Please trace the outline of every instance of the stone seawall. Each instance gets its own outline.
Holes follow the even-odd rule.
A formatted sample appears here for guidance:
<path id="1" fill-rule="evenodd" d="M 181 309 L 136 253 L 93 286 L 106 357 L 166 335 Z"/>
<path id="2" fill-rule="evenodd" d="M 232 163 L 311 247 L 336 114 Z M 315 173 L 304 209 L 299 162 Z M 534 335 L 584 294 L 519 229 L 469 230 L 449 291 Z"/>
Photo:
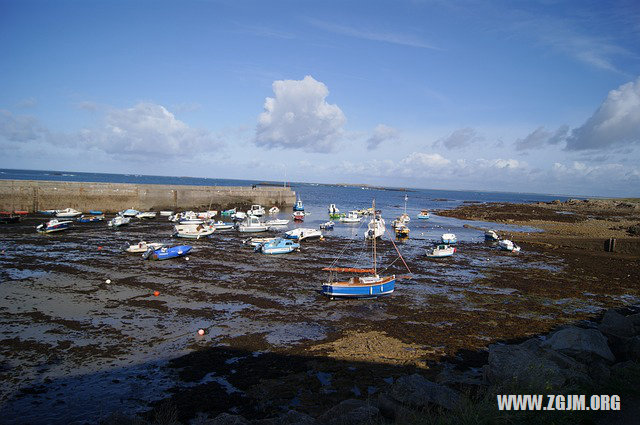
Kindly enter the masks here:
<path id="1" fill-rule="evenodd" d="M 130 208 L 142 210 L 159 210 L 163 209 L 176 210 L 212 208 L 220 209 L 260 204 L 268 208 L 272 206 L 289 207 L 295 203 L 296 195 L 290 188 L 263 186 L 250 187 L 230 186 L 197 186 L 83 182 L 71 182 L 20 180 L 0 180 L 0 210 L 22 210 L 34 212 L 39 210 L 73 208 L 85 212 L 93 209 L 108 212 L 115 212 Z"/>

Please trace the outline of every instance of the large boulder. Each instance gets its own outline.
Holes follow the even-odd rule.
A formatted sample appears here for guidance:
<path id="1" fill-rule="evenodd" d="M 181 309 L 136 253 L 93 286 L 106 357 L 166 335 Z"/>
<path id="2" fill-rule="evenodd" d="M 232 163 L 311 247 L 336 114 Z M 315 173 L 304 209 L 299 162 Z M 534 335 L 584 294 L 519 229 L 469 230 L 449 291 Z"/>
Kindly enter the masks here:
<path id="1" fill-rule="evenodd" d="M 315 425 L 317 424 L 316 420 L 312 417 L 306 414 L 292 410 L 290 410 L 275 418 L 263 419 L 255 420 L 251 421 L 251 425 Z"/>
<path id="2" fill-rule="evenodd" d="M 248 421 L 243 417 L 239 415 L 235 415 L 227 413 L 221 413 L 209 422 L 209 425 L 249 425 L 249 421 Z"/>
<path id="3" fill-rule="evenodd" d="M 547 347 L 558 352 L 565 354 L 581 362 L 587 363 L 600 358 L 613 363 L 616 360 L 607 343 L 607 339 L 599 330 L 593 329 L 583 329 L 575 327 L 567 327 L 555 333 L 548 339 L 542 343 L 542 347 Z"/>
<path id="4" fill-rule="evenodd" d="M 356 399 L 348 399 L 329 409 L 318 418 L 318 422 L 327 425 L 353 425 L 368 424 L 372 423 L 379 414 L 378 408 L 364 401 Z"/>
<path id="5" fill-rule="evenodd" d="M 580 383 L 590 383 L 585 366 L 568 356 L 547 347 L 543 347 L 539 341 L 532 339 L 517 345 L 489 345 L 489 360 L 485 370 L 487 380 L 493 384 L 503 384 L 510 383 L 528 387 L 534 390 L 538 390 L 562 387 L 567 384 Z"/>
<path id="6" fill-rule="evenodd" d="M 620 314 L 614 310 L 608 310 L 604 315 L 599 328 L 601 332 L 609 337 L 611 335 L 616 337 L 629 338 L 635 336 L 635 329 L 633 320 Z"/>
<path id="7" fill-rule="evenodd" d="M 461 403 L 462 397 L 459 392 L 445 386 L 430 381 L 418 374 L 415 374 L 407 376 L 403 376 L 397 379 L 388 392 L 389 396 L 400 403 L 414 407 L 421 408 L 431 405 L 436 405 L 450 410 L 455 408 Z"/>

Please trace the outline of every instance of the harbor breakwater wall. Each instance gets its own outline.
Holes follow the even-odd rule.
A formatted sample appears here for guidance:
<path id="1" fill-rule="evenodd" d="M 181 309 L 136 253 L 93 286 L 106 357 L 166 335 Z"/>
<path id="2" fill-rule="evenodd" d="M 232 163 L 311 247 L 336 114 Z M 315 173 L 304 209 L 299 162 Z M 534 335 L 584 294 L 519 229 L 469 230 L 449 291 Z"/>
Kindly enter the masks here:
<path id="1" fill-rule="evenodd" d="M 24 180 L 0 180 L 0 209 L 5 211 L 20 210 L 35 212 L 39 210 L 73 208 L 86 212 L 92 209 L 107 212 L 115 212 L 130 208 L 141 210 L 175 210 L 198 209 L 216 208 L 220 209 L 260 204 L 268 208 L 272 206 L 287 207 L 294 205 L 296 198 L 295 192 L 288 187 L 256 186 L 204 186 L 170 185 L 88 182 L 71 182 Z"/>

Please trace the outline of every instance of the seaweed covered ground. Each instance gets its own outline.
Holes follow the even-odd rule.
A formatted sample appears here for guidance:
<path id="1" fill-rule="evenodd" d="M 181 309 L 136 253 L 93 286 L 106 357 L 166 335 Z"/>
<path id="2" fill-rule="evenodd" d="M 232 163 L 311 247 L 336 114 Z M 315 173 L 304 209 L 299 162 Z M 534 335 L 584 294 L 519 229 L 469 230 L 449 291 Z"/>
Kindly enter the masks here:
<path id="1" fill-rule="evenodd" d="M 328 231 L 323 241 L 305 241 L 300 251 L 280 256 L 264 256 L 246 247 L 241 241 L 247 236 L 233 231 L 214 233 L 211 238 L 189 242 L 195 247 L 189 257 L 155 263 L 123 251 L 123 246 L 140 240 L 185 243 L 170 239 L 172 224 L 163 220 L 137 221 L 127 228 L 110 229 L 103 223 L 79 225 L 59 234 L 39 235 L 33 229 L 43 218 L 27 218 L 19 224 L 0 227 L 0 379 L 5 383 L 0 391 L 0 414 L 6 423 L 92 423 L 114 412 L 141 412 L 169 403 L 176 408 L 180 419 L 186 421 L 202 411 L 212 417 L 221 412 L 239 413 L 248 418 L 265 418 L 291 408 L 316 416 L 346 398 L 370 398 L 399 376 L 417 371 L 435 379 L 451 367 L 472 372 L 486 361 L 486 347 L 492 342 L 524 339 L 561 325 L 597 316 L 605 308 L 634 304 L 640 299 L 640 264 L 634 254 L 580 249 L 560 249 L 539 232 L 507 230 L 524 247 L 520 254 L 505 253 L 483 240 L 482 224 L 443 216 L 492 221 L 499 219 L 490 215 L 454 212 L 434 214 L 431 220 L 411 221 L 411 238 L 396 242 L 412 273 L 399 281 L 392 296 L 368 300 L 328 300 L 318 291 L 327 276 L 322 270 L 342 252 L 341 266 L 366 265 L 370 248 L 362 239 L 362 229 Z M 425 257 L 425 249 L 445 230 L 455 232 L 461 241 L 453 258 L 432 260 Z M 384 273 L 408 275 L 388 237 L 377 245 Z M 553 213 L 537 217 L 542 221 L 575 215 Z M 494 206 L 464 205 L 475 213 Z M 586 220 L 561 222 L 569 226 Z M 503 222 L 518 223 L 513 216 Z"/>

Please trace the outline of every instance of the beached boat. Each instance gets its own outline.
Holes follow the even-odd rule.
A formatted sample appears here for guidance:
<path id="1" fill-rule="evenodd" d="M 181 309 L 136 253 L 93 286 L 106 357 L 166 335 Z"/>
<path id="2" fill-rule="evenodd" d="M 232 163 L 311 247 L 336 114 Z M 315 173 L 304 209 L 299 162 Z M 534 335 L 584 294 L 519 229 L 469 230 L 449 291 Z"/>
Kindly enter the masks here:
<path id="1" fill-rule="evenodd" d="M 300 244 L 289 239 L 279 238 L 275 238 L 256 246 L 255 250 L 263 253 L 264 254 L 282 254 L 289 253 L 295 250 L 300 248 Z"/>
<path id="2" fill-rule="evenodd" d="M 280 209 L 278 207 L 274 206 L 275 207 L 270 208 L 268 212 L 269 212 L 270 215 L 278 214 L 276 213 L 280 212 Z"/>
<path id="3" fill-rule="evenodd" d="M 87 223 L 103 221 L 105 217 L 104 215 L 90 215 L 88 216 L 82 215 L 75 220 L 78 222 L 83 223 Z"/>
<path id="4" fill-rule="evenodd" d="M 499 241 L 499 237 L 497 233 L 496 232 L 492 230 L 489 230 L 485 232 L 484 236 L 486 241 L 493 241 L 491 242 Z"/>
<path id="5" fill-rule="evenodd" d="M 210 220 L 214 218 L 218 213 L 218 211 L 214 210 L 208 210 L 208 211 L 196 213 L 197 217 L 197 218 L 205 220 Z"/>
<path id="6" fill-rule="evenodd" d="M 0 224 L 5 224 L 16 223 L 20 222 L 21 218 L 21 215 L 19 215 L 12 213 L 8 211 L 1 211 L 0 214 Z"/>
<path id="7" fill-rule="evenodd" d="M 221 214 L 223 216 L 231 216 L 236 213 L 236 208 L 232 208 L 234 209 L 230 209 L 222 211 Z"/>
<path id="8" fill-rule="evenodd" d="M 38 214 L 47 215 L 56 215 L 60 210 L 50 209 L 48 210 L 40 210 L 39 209 Z"/>
<path id="9" fill-rule="evenodd" d="M 430 217 L 430 215 L 428 211 L 427 210 L 423 210 L 418 214 L 417 218 L 420 219 L 429 219 Z"/>
<path id="10" fill-rule="evenodd" d="M 299 196 L 294 206 L 293 207 L 293 211 L 305 211 L 303 203 L 300 197 Z"/>
<path id="11" fill-rule="evenodd" d="M 499 249 L 511 252 L 518 252 L 522 249 L 520 247 L 510 240 L 506 239 L 498 241 L 498 245 Z"/>
<path id="12" fill-rule="evenodd" d="M 292 215 L 292 217 L 294 220 L 295 221 L 304 221 L 305 215 L 304 211 L 295 211 Z"/>
<path id="13" fill-rule="evenodd" d="M 203 224 L 179 224 L 174 227 L 174 236 L 183 238 L 196 239 L 207 237 L 214 233 L 215 227 Z"/>
<path id="14" fill-rule="evenodd" d="M 124 217 L 135 217 L 138 213 L 139 215 L 140 211 L 133 209 L 126 209 L 119 214 L 123 216 Z"/>
<path id="15" fill-rule="evenodd" d="M 338 219 L 343 216 L 345 215 L 343 214 L 341 214 L 339 209 L 337 208 L 335 204 L 330 204 L 328 208 L 328 213 L 330 218 L 333 219 Z"/>
<path id="16" fill-rule="evenodd" d="M 111 220 L 108 221 L 107 224 L 110 227 L 119 227 L 124 225 L 128 225 L 130 223 L 131 219 L 130 217 L 126 217 L 118 215 Z"/>
<path id="17" fill-rule="evenodd" d="M 138 212 L 140 213 L 136 214 L 136 218 L 141 219 L 151 219 L 156 218 L 157 214 L 157 212 Z"/>
<path id="18" fill-rule="evenodd" d="M 257 246 L 265 243 L 276 238 L 272 237 L 268 237 L 264 238 L 253 237 L 242 241 L 243 244 L 252 246 L 253 247 L 257 247 Z"/>
<path id="19" fill-rule="evenodd" d="M 392 222 L 392 227 L 395 228 L 398 226 L 407 225 L 410 221 L 410 217 L 406 210 L 407 206 L 408 197 L 405 193 L 404 200 L 404 210 L 403 214 L 402 214 Z"/>
<path id="20" fill-rule="evenodd" d="M 443 244 L 447 244 L 452 245 L 457 243 L 457 239 L 455 234 L 451 233 L 446 233 L 441 236 L 441 241 Z"/>
<path id="21" fill-rule="evenodd" d="M 268 230 L 268 226 L 266 226 L 264 222 L 260 221 L 259 217 L 253 216 L 248 216 L 245 221 L 242 222 L 238 227 L 238 231 L 245 233 L 252 232 L 263 232 Z"/>
<path id="22" fill-rule="evenodd" d="M 274 220 L 269 220 L 264 224 L 270 227 L 286 226 L 289 224 L 290 220 L 280 219 L 272 219 Z"/>
<path id="23" fill-rule="evenodd" d="M 440 244 L 433 248 L 427 250 L 427 257 L 432 258 L 439 258 L 452 256 L 456 252 L 456 248 L 450 246 L 446 244 Z"/>
<path id="24" fill-rule="evenodd" d="M 363 219 L 359 215 L 357 211 L 349 211 L 347 215 L 339 218 L 339 221 L 343 223 L 358 223 Z"/>
<path id="25" fill-rule="evenodd" d="M 377 259 L 376 240 L 374 237 L 372 245 L 372 258 L 373 268 L 367 269 L 355 268 L 335 267 L 336 259 L 331 267 L 327 267 L 322 270 L 330 271 L 329 280 L 322 285 L 322 294 L 332 299 L 337 298 L 371 298 L 390 294 L 395 290 L 396 275 L 386 276 L 379 276 L 377 272 Z M 345 281 L 341 280 L 336 280 L 337 273 L 365 273 L 370 275 L 368 276 L 359 277 L 355 276 Z M 399 257 L 402 258 L 399 252 L 398 253 Z M 373 204 L 375 209 L 375 200 Z"/>
<path id="26" fill-rule="evenodd" d="M 325 230 L 333 230 L 335 225 L 336 224 L 332 221 L 330 221 L 320 224 L 320 229 Z"/>
<path id="27" fill-rule="evenodd" d="M 246 213 L 239 211 L 232 214 L 231 217 L 233 221 L 242 221 L 246 219 L 248 217 Z"/>
<path id="28" fill-rule="evenodd" d="M 384 219 L 377 214 L 375 214 L 368 224 L 368 229 L 365 233 L 365 239 L 373 239 L 378 238 L 384 235 L 386 228 Z"/>
<path id="29" fill-rule="evenodd" d="M 394 229 L 397 237 L 408 237 L 410 232 L 410 230 L 406 225 L 401 223 L 401 224 L 396 225 Z"/>
<path id="30" fill-rule="evenodd" d="M 165 245 L 162 243 L 149 243 L 144 241 L 140 241 L 139 243 L 131 245 L 125 249 L 126 252 L 133 253 L 142 253 L 146 252 L 151 249 L 152 250 L 157 250 L 163 247 Z"/>
<path id="31" fill-rule="evenodd" d="M 150 249 L 143 254 L 143 258 L 151 260 L 165 260 L 184 256 L 191 251 L 192 247 L 187 245 L 182 246 L 165 247 L 155 250 Z"/>
<path id="32" fill-rule="evenodd" d="M 163 217 L 169 217 L 173 215 L 174 213 L 173 211 L 167 210 L 163 210 L 158 214 Z"/>
<path id="33" fill-rule="evenodd" d="M 53 219 L 37 226 L 36 229 L 39 233 L 50 233 L 64 230 L 69 228 L 72 222 L 73 221 L 60 221 L 56 219 Z"/>
<path id="34" fill-rule="evenodd" d="M 251 215 L 259 217 L 263 216 L 265 213 L 265 208 L 260 205 L 251 205 L 251 209 L 247 211 L 247 215 Z"/>
<path id="35" fill-rule="evenodd" d="M 79 216 L 83 213 L 72 208 L 65 208 L 67 209 L 57 211 L 56 213 L 56 217 L 61 218 L 74 218 Z"/>
<path id="36" fill-rule="evenodd" d="M 322 238 L 322 233 L 320 230 L 308 228 L 298 228 L 285 232 L 285 238 L 290 239 L 301 241 L 307 239 Z"/>
<path id="37" fill-rule="evenodd" d="M 224 222 L 220 221 L 219 221 L 210 224 L 217 230 L 228 230 L 233 229 L 234 226 L 233 223 Z"/>
<path id="38" fill-rule="evenodd" d="M 90 209 L 89 214 L 94 215 L 103 215 L 103 212 L 99 210 L 91 210 Z"/>

